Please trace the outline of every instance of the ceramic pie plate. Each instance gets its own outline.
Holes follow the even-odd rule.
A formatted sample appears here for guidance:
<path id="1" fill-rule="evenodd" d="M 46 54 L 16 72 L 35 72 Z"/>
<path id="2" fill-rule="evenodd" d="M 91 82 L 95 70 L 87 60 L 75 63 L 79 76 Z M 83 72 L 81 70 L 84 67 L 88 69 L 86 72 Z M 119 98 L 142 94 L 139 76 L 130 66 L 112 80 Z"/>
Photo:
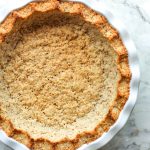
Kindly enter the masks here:
<path id="1" fill-rule="evenodd" d="M 126 48 L 128 52 L 128 59 L 131 72 L 132 76 L 130 82 L 130 94 L 126 103 L 117 120 L 112 127 L 99 138 L 93 142 L 86 144 L 82 145 L 79 149 L 87 149 L 91 150 L 100 148 L 102 147 L 112 139 L 125 124 L 127 121 L 134 106 L 136 102 L 138 91 L 139 82 L 140 74 L 138 62 L 138 59 L 135 47 L 127 32 L 121 22 L 116 19 L 107 9 L 103 4 L 98 1 L 83 0 L 82 2 L 90 8 L 91 8 L 98 13 L 102 14 L 106 17 L 109 22 L 119 33 Z M 13 10 L 21 7 L 25 5 L 31 1 L 32 0 L 26 0 L 22 1 L 16 0 L 13 3 L 8 5 L 4 2 L 0 4 L 0 17 L 1 21 Z M 17 150 L 22 150 L 29 149 L 13 139 L 9 138 L 1 129 L 0 134 L 0 140 L 11 148 Z"/>

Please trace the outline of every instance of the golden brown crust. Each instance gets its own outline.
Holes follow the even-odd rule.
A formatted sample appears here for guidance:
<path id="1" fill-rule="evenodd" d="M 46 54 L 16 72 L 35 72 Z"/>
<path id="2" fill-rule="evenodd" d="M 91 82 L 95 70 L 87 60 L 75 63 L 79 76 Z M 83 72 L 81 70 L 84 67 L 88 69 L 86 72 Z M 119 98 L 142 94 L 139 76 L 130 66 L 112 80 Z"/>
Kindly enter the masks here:
<path id="1" fill-rule="evenodd" d="M 90 133 L 86 133 L 86 132 L 79 135 L 77 135 L 76 139 L 77 137 L 77 143 L 75 145 L 75 149 L 79 148 L 80 146 L 86 143 L 89 143 L 97 139 L 96 134 L 97 136 L 97 134 L 96 130 L 94 130 Z"/>
<path id="2" fill-rule="evenodd" d="M 5 131 L 8 136 L 10 136 L 12 133 L 14 129 L 13 130 L 13 126 L 11 122 L 5 118 L 1 116 L 0 117 L 0 128 L 1 128 Z"/>
<path id="3" fill-rule="evenodd" d="M 67 139 L 63 141 L 57 144 L 56 143 L 55 150 L 67 150 L 65 149 L 70 150 L 74 150 L 75 149 L 75 145 L 74 142 L 70 141 L 68 141 Z"/>
<path id="4" fill-rule="evenodd" d="M 32 143 L 31 150 L 53 150 L 54 148 L 54 144 L 53 144 L 49 141 L 45 139 L 41 139 L 43 138 L 39 139 L 32 140 L 32 141 L 31 145 Z"/>
<path id="5" fill-rule="evenodd" d="M 24 144 L 33 150 L 65 150 L 65 149 L 69 150 L 73 150 L 79 147 L 83 144 L 88 143 L 96 139 L 101 136 L 105 132 L 109 130 L 109 129 L 117 119 L 122 109 L 128 98 L 129 94 L 129 85 L 131 77 L 130 69 L 129 68 L 127 51 L 121 40 L 117 31 L 110 25 L 105 17 L 97 14 L 95 12 L 81 4 L 70 2 L 59 2 L 55 0 L 34 3 L 36 2 L 31 3 L 24 7 L 11 13 L 3 22 L 0 26 L 0 42 L 4 41 L 5 37 L 10 33 L 14 26 L 18 23 L 22 23 L 34 13 L 42 13 L 51 11 L 55 9 L 62 12 L 67 12 L 73 14 L 79 14 L 87 21 L 95 25 L 107 40 L 110 41 L 111 45 L 114 49 L 118 55 L 118 69 L 121 75 L 120 80 L 118 84 L 118 93 L 117 97 L 113 103 L 107 115 L 98 125 L 93 131 L 86 133 L 78 134 L 75 139 L 65 139 L 61 141 L 56 143 L 52 141 L 48 141 L 47 139 L 31 139 L 28 133 L 22 130 L 18 130 L 13 127 L 10 121 L 9 122 L 6 118 L 0 117 L 0 127 L 10 136 L 20 142 Z"/>
<path id="6" fill-rule="evenodd" d="M 31 139 L 27 132 L 20 130 L 14 129 L 10 137 L 11 137 L 21 143 L 25 145 L 30 148 L 31 146 Z"/>

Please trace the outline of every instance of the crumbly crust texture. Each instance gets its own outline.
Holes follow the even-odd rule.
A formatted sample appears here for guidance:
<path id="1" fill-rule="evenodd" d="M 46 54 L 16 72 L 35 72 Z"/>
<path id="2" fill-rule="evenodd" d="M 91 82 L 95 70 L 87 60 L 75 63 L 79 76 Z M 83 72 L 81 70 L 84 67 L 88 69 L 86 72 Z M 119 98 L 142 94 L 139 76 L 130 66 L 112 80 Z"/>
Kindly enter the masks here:
<path id="1" fill-rule="evenodd" d="M 82 145 L 89 142 L 93 141 L 98 138 L 112 126 L 117 119 L 127 100 L 129 95 L 129 87 L 131 76 L 128 61 L 128 56 L 126 48 L 125 48 L 117 31 L 110 25 L 105 17 L 101 15 L 97 14 L 90 9 L 81 4 L 70 2 L 61 2 L 54 0 L 48 1 L 38 2 L 34 2 L 29 4 L 21 9 L 14 11 L 1 23 L 0 28 L 0 37 L 1 49 L 4 49 L 3 42 L 6 48 L 8 39 L 14 35 L 14 39 L 22 36 L 20 33 L 16 36 L 14 33 L 18 31 L 21 27 L 25 29 L 32 20 L 36 21 L 36 17 L 38 21 L 39 14 L 43 14 L 48 15 L 52 13 L 64 13 L 74 17 L 79 16 L 83 19 L 88 23 L 93 25 L 98 32 L 108 41 L 111 46 L 110 50 L 111 49 L 115 51 L 116 56 L 112 56 L 117 59 L 116 63 L 118 75 L 118 79 L 117 90 L 115 96 L 107 113 L 103 117 L 92 130 L 85 129 L 81 132 L 74 136 L 67 136 L 60 139 L 54 140 L 52 137 L 50 141 L 47 135 L 45 138 L 37 136 L 32 136 L 27 129 L 21 129 L 16 127 L 16 123 L 11 122 L 4 113 L 4 109 L 0 107 L 0 126 L 7 134 L 9 136 L 24 144 L 28 147 L 34 150 L 72 150 L 76 149 Z M 94 107 L 97 99 L 100 95 L 99 96 L 100 91 L 96 92 L 98 93 L 86 90 L 87 93 L 91 92 L 92 94 L 87 98 L 96 100 L 95 101 L 90 102 L 94 105 L 83 104 L 86 106 L 86 109 L 78 108 L 81 110 L 73 109 L 76 110 L 69 119 L 66 114 L 65 122 L 60 121 L 55 118 L 55 119 L 51 116 L 42 120 L 40 120 L 40 115 L 37 119 L 38 114 L 35 113 L 32 119 L 35 119 L 42 123 L 44 122 L 46 124 L 49 118 L 54 119 L 54 121 L 50 121 L 51 125 L 56 126 L 55 123 L 59 124 L 58 128 L 63 126 L 65 124 L 71 123 L 76 120 L 75 116 L 80 116 L 81 117 Z M 11 74 L 9 79 L 9 75 L 12 71 L 10 67 L 1 69 L 5 69 L 5 80 L 9 86 L 10 91 L 14 94 L 12 97 L 18 96 L 18 92 L 12 92 L 17 90 L 14 83 L 13 77 L 17 74 Z M 8 93 L 3 91 L 7 91 L 5 85 L 1 87 L 1 94 L 5 95 L 4 100 L 9 101 L 10 98 Z M 103 75 L 103 72 L 98 72 L 97 66 L 91 65 L 92 69 L 84 67 L 82 68 L 89 70 L 89 74 L 92 74 L 91 70 L 93 70 L 98 74 Z M 30 101 L 23 104 L 21 103 L 22 106 L 27 107 L 32 105 L 38 101 L 36 100 L 34 101 Z M 99 77 L 91 75 L 91 80 L 95 81 L 95 85 L 99 82 L 101 82 Z M 30 37 L 34 34 L 30 35 L 29 30 L 28 31 L 24 31 L 26 35 L 24 41 L 29 40 L 30 42 Z M 78 84 L 83 82 L 86 85 L 79 89 L 77 85 L 77 89 L 82 91 L 87 88 L 86 81 L 80 81 Z M 14 43 L 7 48 L 11 49 L 15 47 L 17 49 L 18 45 L 21 47 L 18 43 Z M 80 105 L 76 104 L 74 100 L 73 106 L 82 106 L 83 101 L 79 101 Z M 43 26 L 43 31 L 47 33 L 49 29 L 47 26 Z M 71 40 L 77 36 L 78 36 L 78 32 L 77 35 L 73 34 L 68 40 Z M 58 101 L 58 104 L 54 104 L 60 107 L 65 106 Z M 91 87 L 98 89 L 103 85 L 99 84 L 97 86 Z M 40 36 L 40 30 L 35 33 L 35 36 Z M 85 43 L 81 43 L 80 49 L 85 47 Z M 52 36 L 56 30 L 50 32 L 51 34 L 46 36 Z M 103 57 L 107 57 L 107 55 L 113 55 L 114 53 L 103 55 Z M 59 109 L 55 109 L 55 113 L 59 114 Z M 45 90 L 48 90 L 50 85 L 45 86 Z M 22 47 L 22 49 L 26 49 L 27 52 L 29 47 Z M 6 67 L 5 60 L 3 60 L 4 64 L 0 65 Z M 64 99 L 66 98 L 62 97 L 68 95 L 66 93 L 60 98 Z M 83 77 L 84 75 L 84 70 L 80 72 Z M 21 55 L 26 55 L 26 53 L 21 52 L 20 56 Z M 40 107 L 45 108 L 44 104 L 41 104 Z M 87 38 L 83 37 L 86 42 L 88 42 Z M 0 58 L 5 58 L 3 53 Z M 10 52 L 10 58 L 13 54 L 13 52 Z M 53 99 L 57 93 L 53 93 Z M 0 106 L 3 106 L 2 102 L 0 100 Z M 46 79 L 42 82 L 45 84 L 47 80 Z M 15 64 L 14 62 L 11 62 L 11 66 Z M 70 113 L 68 109 L 65 114 Z M 79 54 L 78 50 L 74 55 Z M 88 59 L 92 62 L 95 59 Z M 31 46 L 29 41 L 27 46 Z M 76 56 L 77 60 L 81 61 L 78 57 Z M 19 62 L 19 58 L 14 61 Z M 89 57 L 86 57 L 82 60 L 85 60 Z M 77 112 L 82 112 L 81 114 L 77 114 Z M 32 78 L 30 78 L 30 82 L 32 82 Z M 60 65 L 58 61 L 59 69 L 61 64 Z M 16 75 L 21 76 L 21 73 Z M 62 73 L 62 78 L 65 78 Z M 73 63 L 72 64 L 77 65 L 79 64 Z M 56 79 L 50 81 L 57 81 Z M 63 80 L 67 83 L 69 81 Z M 21 99 L 27 98 L 26 96 Z M 76 46 L 75 44 L 70 46 Z M 20 61 L 20 67 L 22 64 Z M 70 73 L 70 79 L 72 76 Z M 5 83 L 1 83 L 2 86 Z M 43 59 L 43 64 L 45 61 Z M 3 79 L 1 77 L 1 82 Z M 34 97 L 31 98 L 34 100 Z M 42 57 L 40 56 L 38 59 Z M 60 72 L 63 70 L 59 70 Z M 80 111 L 84 110 L 84 112 Z M 36 87 L 39 88 L 40 86 Z"/>

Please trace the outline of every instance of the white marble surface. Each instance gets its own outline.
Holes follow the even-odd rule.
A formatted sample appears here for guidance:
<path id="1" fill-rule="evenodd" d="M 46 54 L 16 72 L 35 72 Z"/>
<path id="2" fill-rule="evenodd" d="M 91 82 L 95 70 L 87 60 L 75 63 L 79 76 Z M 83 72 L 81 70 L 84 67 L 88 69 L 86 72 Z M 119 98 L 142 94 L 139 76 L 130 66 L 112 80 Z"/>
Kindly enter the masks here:
<path id="1" fill-rule="evenodd" d="M 129 120 L 126 125 L 114 139 L 103 148 L 101 149 L 104 150 L 150 150 L 150 0 L 101 0 L 102 2 L 106 4 L 108 8 L 112 11 L 114 15 L 120 19 L 125 25 L 129 32 L 131 37 L 133 40 L 136 46 L 140 61 L 141 76 L 141 80 L 138 99 L 137 103 L 135 107 Z M 9 148 L 0 143 L 0 150 L 10 150 Z"/>

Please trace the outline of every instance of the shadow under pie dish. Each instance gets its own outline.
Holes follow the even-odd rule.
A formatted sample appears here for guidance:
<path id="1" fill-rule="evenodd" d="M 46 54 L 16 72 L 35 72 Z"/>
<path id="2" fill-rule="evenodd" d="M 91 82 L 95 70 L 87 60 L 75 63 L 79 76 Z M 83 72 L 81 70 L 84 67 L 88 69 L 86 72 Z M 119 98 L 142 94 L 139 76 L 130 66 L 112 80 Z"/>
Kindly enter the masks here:
<path id="1" fill-rule="evenodd" d="M 118 33 L 108 22 L 106 18 L 81 4 L 70 2 L 46 1 L 48 2 L 33 2 L 22 8 L 12 12 L 0 25 L 0 107 L 0 125 L 7 135 L 26 145 L 28 147 L 35 150 L 42 150 L 54 149 L 58 150 L 77 149 L 82 145 L 93 141 L 98 138 L 112 126 L 117 119 L 127 100 L 129 95 L 129 87 L 131 75 L 128 63 L 128 56 L 127 51 L 122 42 Z"/>

